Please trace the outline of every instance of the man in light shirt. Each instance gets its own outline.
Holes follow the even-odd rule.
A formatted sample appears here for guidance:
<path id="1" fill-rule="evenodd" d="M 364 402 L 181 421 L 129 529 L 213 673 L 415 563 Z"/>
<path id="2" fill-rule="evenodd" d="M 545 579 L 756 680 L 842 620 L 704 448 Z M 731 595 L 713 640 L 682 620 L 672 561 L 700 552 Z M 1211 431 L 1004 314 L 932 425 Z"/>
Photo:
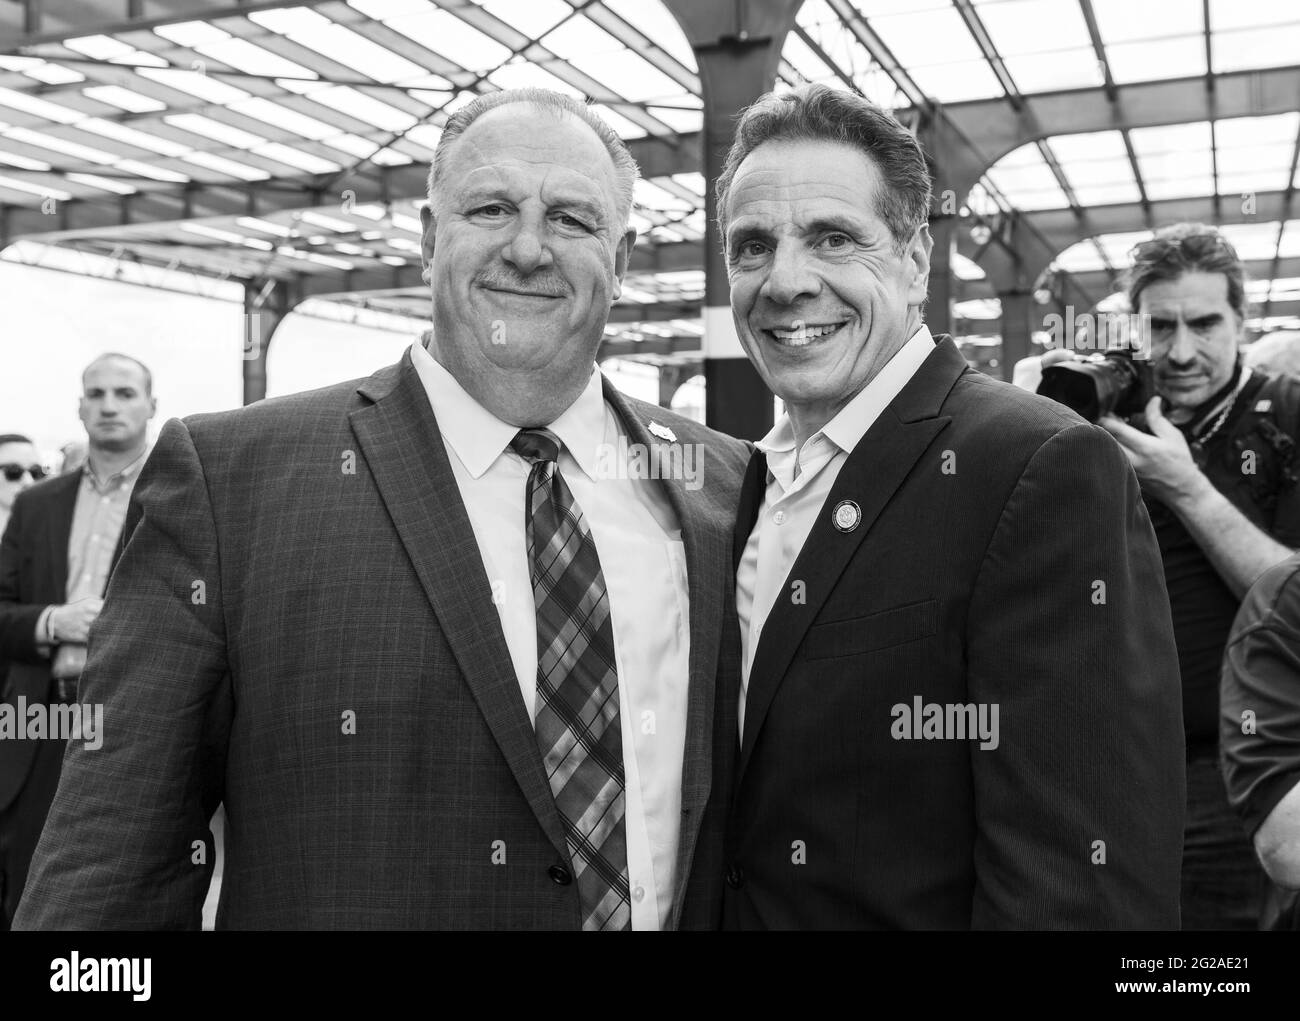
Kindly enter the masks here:
<path id="1" fill-rule="evenodd" d="M 627 227 L 637 166 L 613 131 L 581 103 L 540 89 L 482 95 L 448 120 L 435 157 L 424 220 L 424 258 L 434 306 L 432 338 L 371 378 L 166 425 L 136 491 L 144 514 L 116 575 L 85 671 L 86 697 L 104 700 L 109 729 L 102 758 L 73 749 L 35 864 L 18 926 L 197 927 L 209 866 L 192 863 L 194 840 L 210 846 L 206 820 L 224 798 L 228 830 L 217 928 L 477 928 L 618 930 L 716 926 L 720 919 L 724 760 L 735 740 L 734 704 L 716 694 L 738 684 L 739 643 L 730 591 L 728 549 L 747 445 L 616 392 L 594 362 L 636 235 Z"/>
<path id="2" fill-rule="evenodd" d="M 110 574 L 120 552 L 132 490 L 147 455 L 147 427 L 156 410 L 151 373 L 144 364 L 127 355 L 107 353 L 95 359 L 83 372 L 79 414 L 88 438 L 88 460 L 78 470 L 49 479 L 19 494 L 0 549 L 0 659 L 6 659 L 3 702 L 9 707 L 58 706 L 78 701 L 78 682 L 85 664 L 89 629 L 99 615 Z M 42 740 L 0 734 L 0 884 L 5 914 L 12 919 L 23 890 L 28 868 L 58 783 L 66 735 L 49 733 Z"/>
<path id="3" fill-rule="evenodd" d="M 930 268 L 929 177 L 921 147 L 895 120 L 860 97 L 812 85 L 761 99 L 744 113 L 717 189 L 736 327 L 750 360 L 788 409 L 753 456 L 742 493 L 735 548 L 743 675 L 738 693 L 740 753 L 728 829 L 724 921 L 730 928 L 1177 928 L 1184 758 L 1177 666 L 1159 557 L 1133 472 L 1110 436 L 1057 405 L 971 370 L 950 338 L 931 336 L 922 318 Z"/>

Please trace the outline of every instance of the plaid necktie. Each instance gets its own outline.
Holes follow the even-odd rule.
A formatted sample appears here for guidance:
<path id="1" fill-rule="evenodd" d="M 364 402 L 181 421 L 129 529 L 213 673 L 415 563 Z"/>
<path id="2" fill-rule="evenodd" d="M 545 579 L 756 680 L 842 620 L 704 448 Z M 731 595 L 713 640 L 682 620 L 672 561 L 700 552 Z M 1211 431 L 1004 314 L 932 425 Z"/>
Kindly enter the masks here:
<path id="1" fill-rule="evenodd" d="M 629 930 L 631 921 L 624 818 L 625 800 L 618 685 L 608 597 L 594 542 L 582 512 L 558 470 L 559 440 L 547 430 L 520 430 L 510 448 L 533 464 L 528 482 L 526 531 L 536 609 L 538 648 L 537 698 L 535 731 L 566 838 L 579 889 L 584 931 Z"/>

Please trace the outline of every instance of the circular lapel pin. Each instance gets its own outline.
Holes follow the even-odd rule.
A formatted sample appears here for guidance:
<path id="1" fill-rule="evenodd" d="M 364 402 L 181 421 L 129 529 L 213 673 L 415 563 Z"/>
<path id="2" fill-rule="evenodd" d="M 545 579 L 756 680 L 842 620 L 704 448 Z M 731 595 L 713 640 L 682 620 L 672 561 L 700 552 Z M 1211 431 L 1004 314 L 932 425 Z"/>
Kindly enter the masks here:
<path id="1" fill-rule="evenodd" d="M 843 500 L 836 505 L 833 512 L 832 519 L 835 527 L 842 532 L 851 532 L 859 525 L 862 515 L 859 505 L 851 500 Z"/>

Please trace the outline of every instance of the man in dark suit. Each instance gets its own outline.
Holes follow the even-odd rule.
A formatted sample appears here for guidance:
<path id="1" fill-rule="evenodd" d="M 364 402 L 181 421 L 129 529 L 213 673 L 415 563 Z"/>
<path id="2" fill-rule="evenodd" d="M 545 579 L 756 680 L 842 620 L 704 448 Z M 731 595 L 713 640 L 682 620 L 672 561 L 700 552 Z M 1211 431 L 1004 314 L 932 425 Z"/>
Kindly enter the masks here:
<path id="1" fill-rule="evenodd" d="M 857 96 L 811 86 L 760 100 L 742 116 L 718 191 L 737 329 L 749 357 L 788 409 L 749 464 L 736 533 L 737 603 L 743 640 L 739 760 L 728 830 L 725 923 L 732 928 L 1177 928 L 1183 796 L 1183 754 L 1177 665 L 1159 559 L 1132 470 L 1110 436 L 1059 406 L 972 371 L 950 338 L 932 338 L 921 319 L 929 273 L 929 179 L 921 147 L 894 119 Z"/>
<path id="2" fill-rule="evenodd" d="M 165 425 L 136 492 L 144 513 L 115 576 L 92 648 L 84 693 L 107 704 L 104 755 L 72 750 L 36 860 L 18 927 L 197 927 L 206 871 L 191 862 L 215 799 L 224 799 L 229 827 L 217 927 L 644 929 L 717 926 L 721 907 L 721 778 L 714 775 L 715 749 L 727 750 L 736 721 L 715 691 L 739 683 L 735 612 L 727 608 L 730 538 L 747 446 L 613 390 L 593 365 L 611 303 L 617 298 L 635 233 L 626 229 L 636 168 L 620 139 L 583 104 L 539 89 L 480 96 L 447 122 L 431 174 L 423 249 L 435 307 L 432 338 L 371 378 Z"/>
<path id="3" fill-rule="evenodd" d="M 20 708 L 76 704 L 89 628 L 99 614 L 108 577 L 120 553 L 131 493 L 147 452 L 147 424 L 157 409 L 148 368 L 131 357 L 110 352 L 95 359 L 84 371 L 79 413 L 88 435 L 88 462 L 76 471 L 41 482 L 17 496 L 0 547 L 0 659 L 7 660 L 0 703 L 10 708 L 20 724 Z M 0 882 L 5 920 L 14 918 L 32 857 L 58 783 L 66 735 L 30 736 L 0 736 Z"/>

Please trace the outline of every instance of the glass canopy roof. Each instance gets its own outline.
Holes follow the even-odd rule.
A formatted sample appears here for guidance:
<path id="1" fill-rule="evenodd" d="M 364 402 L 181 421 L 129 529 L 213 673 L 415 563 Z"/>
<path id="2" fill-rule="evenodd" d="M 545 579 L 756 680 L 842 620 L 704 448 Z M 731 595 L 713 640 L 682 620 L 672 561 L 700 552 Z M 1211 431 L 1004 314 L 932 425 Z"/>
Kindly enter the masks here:
<path id="1" fill-rule="evenodd" d="M 307 277 L 339 279 L 333 301 L 427 319 L 427 295 L 409 280 L 353 294 L 344 273 L 419 271 L 418 184 L 448 116 L 479 92 L 535 84 L 587 99 L 630 142 L 693 136 L 702 129 L 701 87 L 694 55 L 675 19 L 657 0 L 331 0 L 322 3 L 223 13 L 209 18 L 38 42 L 0 58 L 0 210 L 74 201 L 114 206 L 195 186 L 236 192 L 310 182 L 319 201 L 257 216 L 121 217 L 122 225 L 57 233 L 47 241 L 80 254 L 217 280 Z M 890 109 L 1018 99 L 1048 92 L 1212 75 L 1300 64 L 1300 4 L 1292 0 L 806 0 L 784 45 L 776 87 L 812 80 L 857 90 Z M 1300 112 L 1048 137 L 1002 156 L 965 202 L 976 213 L 1073 209 L 1290 190 L 1296 186 Z M 642 240 L 611 337 L 698 340 L 703 287 L 704 179 L 696 165 L 638 183 L 632 217 Z M 974 248 L 954 260 L 956 311 L 971 333 L 988 332 L 997 307 Z M 1300 244 L 1291 222 L 1245 224 L 1237 231 L 1265 286 Z M 1112 278 L 1123 266 L 1128 238 L 1108 234 L 1059 254 L 1054 270 Z M 377 180 L 406 168 L 411 172 L 383 203 L 339 204 L 337 182 L 358 174 Z M 4 257 L 54 264 L 36 238 L 8 249 Z"/>

